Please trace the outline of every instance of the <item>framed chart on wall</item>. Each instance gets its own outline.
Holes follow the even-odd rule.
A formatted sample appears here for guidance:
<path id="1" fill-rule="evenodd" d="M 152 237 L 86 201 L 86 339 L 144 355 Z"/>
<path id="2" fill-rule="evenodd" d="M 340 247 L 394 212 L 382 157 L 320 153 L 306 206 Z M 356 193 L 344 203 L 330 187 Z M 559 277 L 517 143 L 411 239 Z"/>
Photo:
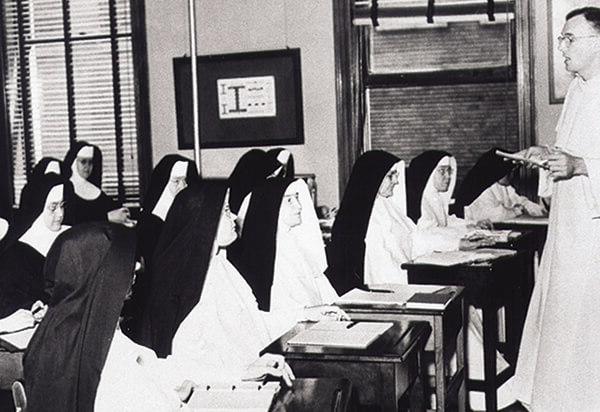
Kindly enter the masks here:
<path id="1" fill-rule="evenodd" d="M 565 17 L 571 10 L 582 7 L 589 6 L 600 7 L 600 0 L 547 0 L 548 22 L 548 53 L 549 86 L 550 104 L 559 104 L 563 102 L 570 82 L 574 76 L 565 69 L 564 59 L 561 53 L 558 49 L 559 44 L 557 38 L 561 33 L 562 28 L 565 22 Z"/>
<path id="2" fill-rule="evenodd" d="M 258 52 L 202 56 L 197 57 L 198 76 L 200 147 L 205 148 L 216 148 L 300 144 L 304 143 L 302 91 L 300 49 L 284 49 Z M 179 149 L 193 149 L 191 73 L 191 61 L 189 57 L 182 57 L 173 59 L 174 69 L 178 138 Z"/>

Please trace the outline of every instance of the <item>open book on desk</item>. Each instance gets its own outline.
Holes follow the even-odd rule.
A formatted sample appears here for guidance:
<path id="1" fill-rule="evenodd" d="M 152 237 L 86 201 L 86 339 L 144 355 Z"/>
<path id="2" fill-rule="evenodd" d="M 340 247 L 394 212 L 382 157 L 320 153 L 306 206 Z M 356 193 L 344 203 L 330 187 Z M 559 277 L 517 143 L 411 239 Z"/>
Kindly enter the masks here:
<path id="1" fill-rule="evenodd" d="M 258 412 L 267 412 L 270 408 L 274 398 L 280 388 L 279 382 L 269 382 L 265 383 L 249 382 L 236 382 L 234 383 L 213 383 L 204 385 L 200 385 L 195 388 L 187 404 L 188 409 L 192 411 L 222 412 L 231 411 Z"/>
<path id="2" fill-rule="evenodd" d="M 498 257 L 509 256 L 516 254 L 515 250 L 506 249 L 484 248 L 467 251 L 432 252 L 433 253 L 416 258 L 410 263 L 443 266 L 447 267 L 462 264 L 486 262 L 498 258 Z"/>
<path id="3" fill-rule="evenodd" d="M 395 324 L 392 322 L 363 322 L 341 321 L 332 321 L 327 320 L 318 322 L 311 327 L 300 332 L 286 342 L 291 346 L 319 346 L 331 348 L 366 349 Z"/>
<path id="4" fill-rule="evenodd" d="M 381 285 L 371 285 L 365 290 L 356 288 L 351 290 L 342 296 L 335 304 L 342 306 L 365 306 L 374 308 L 391 309 L 404 307 L 407 301 L 416 293 L 434 293 L 441 288 L 436 285 L 411 285 L 389 284 L 383 284 Z"/>

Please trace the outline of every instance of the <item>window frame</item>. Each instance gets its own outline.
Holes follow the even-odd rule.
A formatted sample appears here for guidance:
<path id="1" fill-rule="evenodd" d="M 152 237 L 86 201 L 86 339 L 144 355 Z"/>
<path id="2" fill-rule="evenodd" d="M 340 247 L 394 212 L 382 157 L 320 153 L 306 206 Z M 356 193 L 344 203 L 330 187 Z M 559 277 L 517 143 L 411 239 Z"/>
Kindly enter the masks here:
<path id="1" fill-rule="evenodd" d="M 131 19 L 131 41 L 132 45 L 134 97 L 135 101 L 135 118 L 137 131 L 136 142 L 138 159 L 139 193 L 140 201 L 143 196 L 152 168 L 151 130 L 150 123 L 148 60 L 146 40 L 145 7 L 144 0 L 129 0 Z M 4 72 L 6 53 L 6 41 L 0 41 L 0 63 L 2 70 L 0 81 L 0 126 L 4 132 L 0 141 L 0 189 L 4 194 L 0 201 L 0 214 L 6 209 L 10 211 L 15 203 L 14 195 L 12 155 L 12 140 L 10 130 Z M 71 36 L 68 29 L 69 9 L 69 0 L 62 0 L 63 12 L 63 37 L 59 40 L 28 40 L 27 45 L 52 42 L 64 44 L 67 91 L 67 100 L 69 124 L 69 143 L 71 147 L 76 142 L 74 90 L 72 62 L 72 40 L 84 39 L 105 38 L 108 36 Z M 120 93 L 114 93 L 116 148 L 117 152 L 118 198 L 120 202 L 125 202 L 125 191 L 123 181 L 122 131 L 120 127 L 120 112 L 121 108 Z M 116 45 L 122 34 L 117 33 L 116 18 L 116 0 L 108 0 L 109 8 L 111 55 L 113 74 L 113 91 L 118 91 L 120 82 L 118 53 Z M 32 148 L 33 138 L 30 125 L 31 109 L 24 107 L 24 131 L 26 167 L 28 179 L 33 169 Z M 23 42 L 19 42 L 21 64 L 19 68 L 22 74 L 27 71 L 23 63 L 26 59 L 24 51 L 26 46 Z M 22 81 L 22 92 L 29 93 L 29 87 Z M 22 11 L 22 0 L 17 0 L 17 9 Z M 0 21 L 4 21 L 4 10 L 0 7 Z M 3 39 L 6 39 L 6 27 L 4 24 L 2 30 Z M 24 23 L 20 17 L 18 25 L 21 31 Z M 24 106 L 28 106 L 28 102 L 24 101 Z"/>

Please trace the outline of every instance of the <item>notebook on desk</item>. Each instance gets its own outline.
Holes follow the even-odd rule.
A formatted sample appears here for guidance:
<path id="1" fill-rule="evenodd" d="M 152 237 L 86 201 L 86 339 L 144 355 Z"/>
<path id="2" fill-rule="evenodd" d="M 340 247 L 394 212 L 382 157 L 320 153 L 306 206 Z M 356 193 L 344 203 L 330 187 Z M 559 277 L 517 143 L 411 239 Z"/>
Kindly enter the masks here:
<path id="1" fill-rule="evenodd" d="M 256 383 L 254 382 L 237 382 L 233 384 L 221 383 L 213 383 L 205 385 L 200 385 L 195 388 L 187 404 L 188 409 L 192 411 L 221 412 L 237 411 L 250 412 L 265 412 L 269 410 L 275 396 L 278 392 L 280 388 L 279 382 Z"/>
<path id="2" fill-rule="evenodd" d="M 308 329 L 302 331 L 286 342 L 291 346 L 318 346 L 332 348 L 365 349 L 367 348 L 394 325 L 392 322 L 363 322 L 341 321 L 320 321 Z"/>
<path id="3" fill-rule="evenodd" d="M 445 309 L 448 304 L 456 294 L 452 291 L 440 293 L 415 293 L 406 303 L 406 309 L 421 309 L 440 310 Z"/>

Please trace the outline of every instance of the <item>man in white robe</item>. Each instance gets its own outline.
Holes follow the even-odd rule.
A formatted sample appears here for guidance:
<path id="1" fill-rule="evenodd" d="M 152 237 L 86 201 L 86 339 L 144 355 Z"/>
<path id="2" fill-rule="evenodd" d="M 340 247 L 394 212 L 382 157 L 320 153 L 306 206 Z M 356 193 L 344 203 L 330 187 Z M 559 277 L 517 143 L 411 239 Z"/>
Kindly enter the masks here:
<path id="1" fill-rule="evenodd" d="M 600 303 L 600 188 L 600 8 L 587 7 L 569 12 L 559 40 L 559 48 L 565 60 L 566 69 L 576 75 L 569 88 L 557 128 L 556 148 L 549 150 L 539 147 L 530 148 L 523 154 L 529 157 L 537 157 L 546 161 L 553 181 L 552 207 L 550 212 L 548 234 L 539 274 L 532 297 L 522 339 L 514 387 L 521 402 L 536 411 L 588 411 L 600 408 L 600 352 L 597 346 L 600 341 Z"/>

